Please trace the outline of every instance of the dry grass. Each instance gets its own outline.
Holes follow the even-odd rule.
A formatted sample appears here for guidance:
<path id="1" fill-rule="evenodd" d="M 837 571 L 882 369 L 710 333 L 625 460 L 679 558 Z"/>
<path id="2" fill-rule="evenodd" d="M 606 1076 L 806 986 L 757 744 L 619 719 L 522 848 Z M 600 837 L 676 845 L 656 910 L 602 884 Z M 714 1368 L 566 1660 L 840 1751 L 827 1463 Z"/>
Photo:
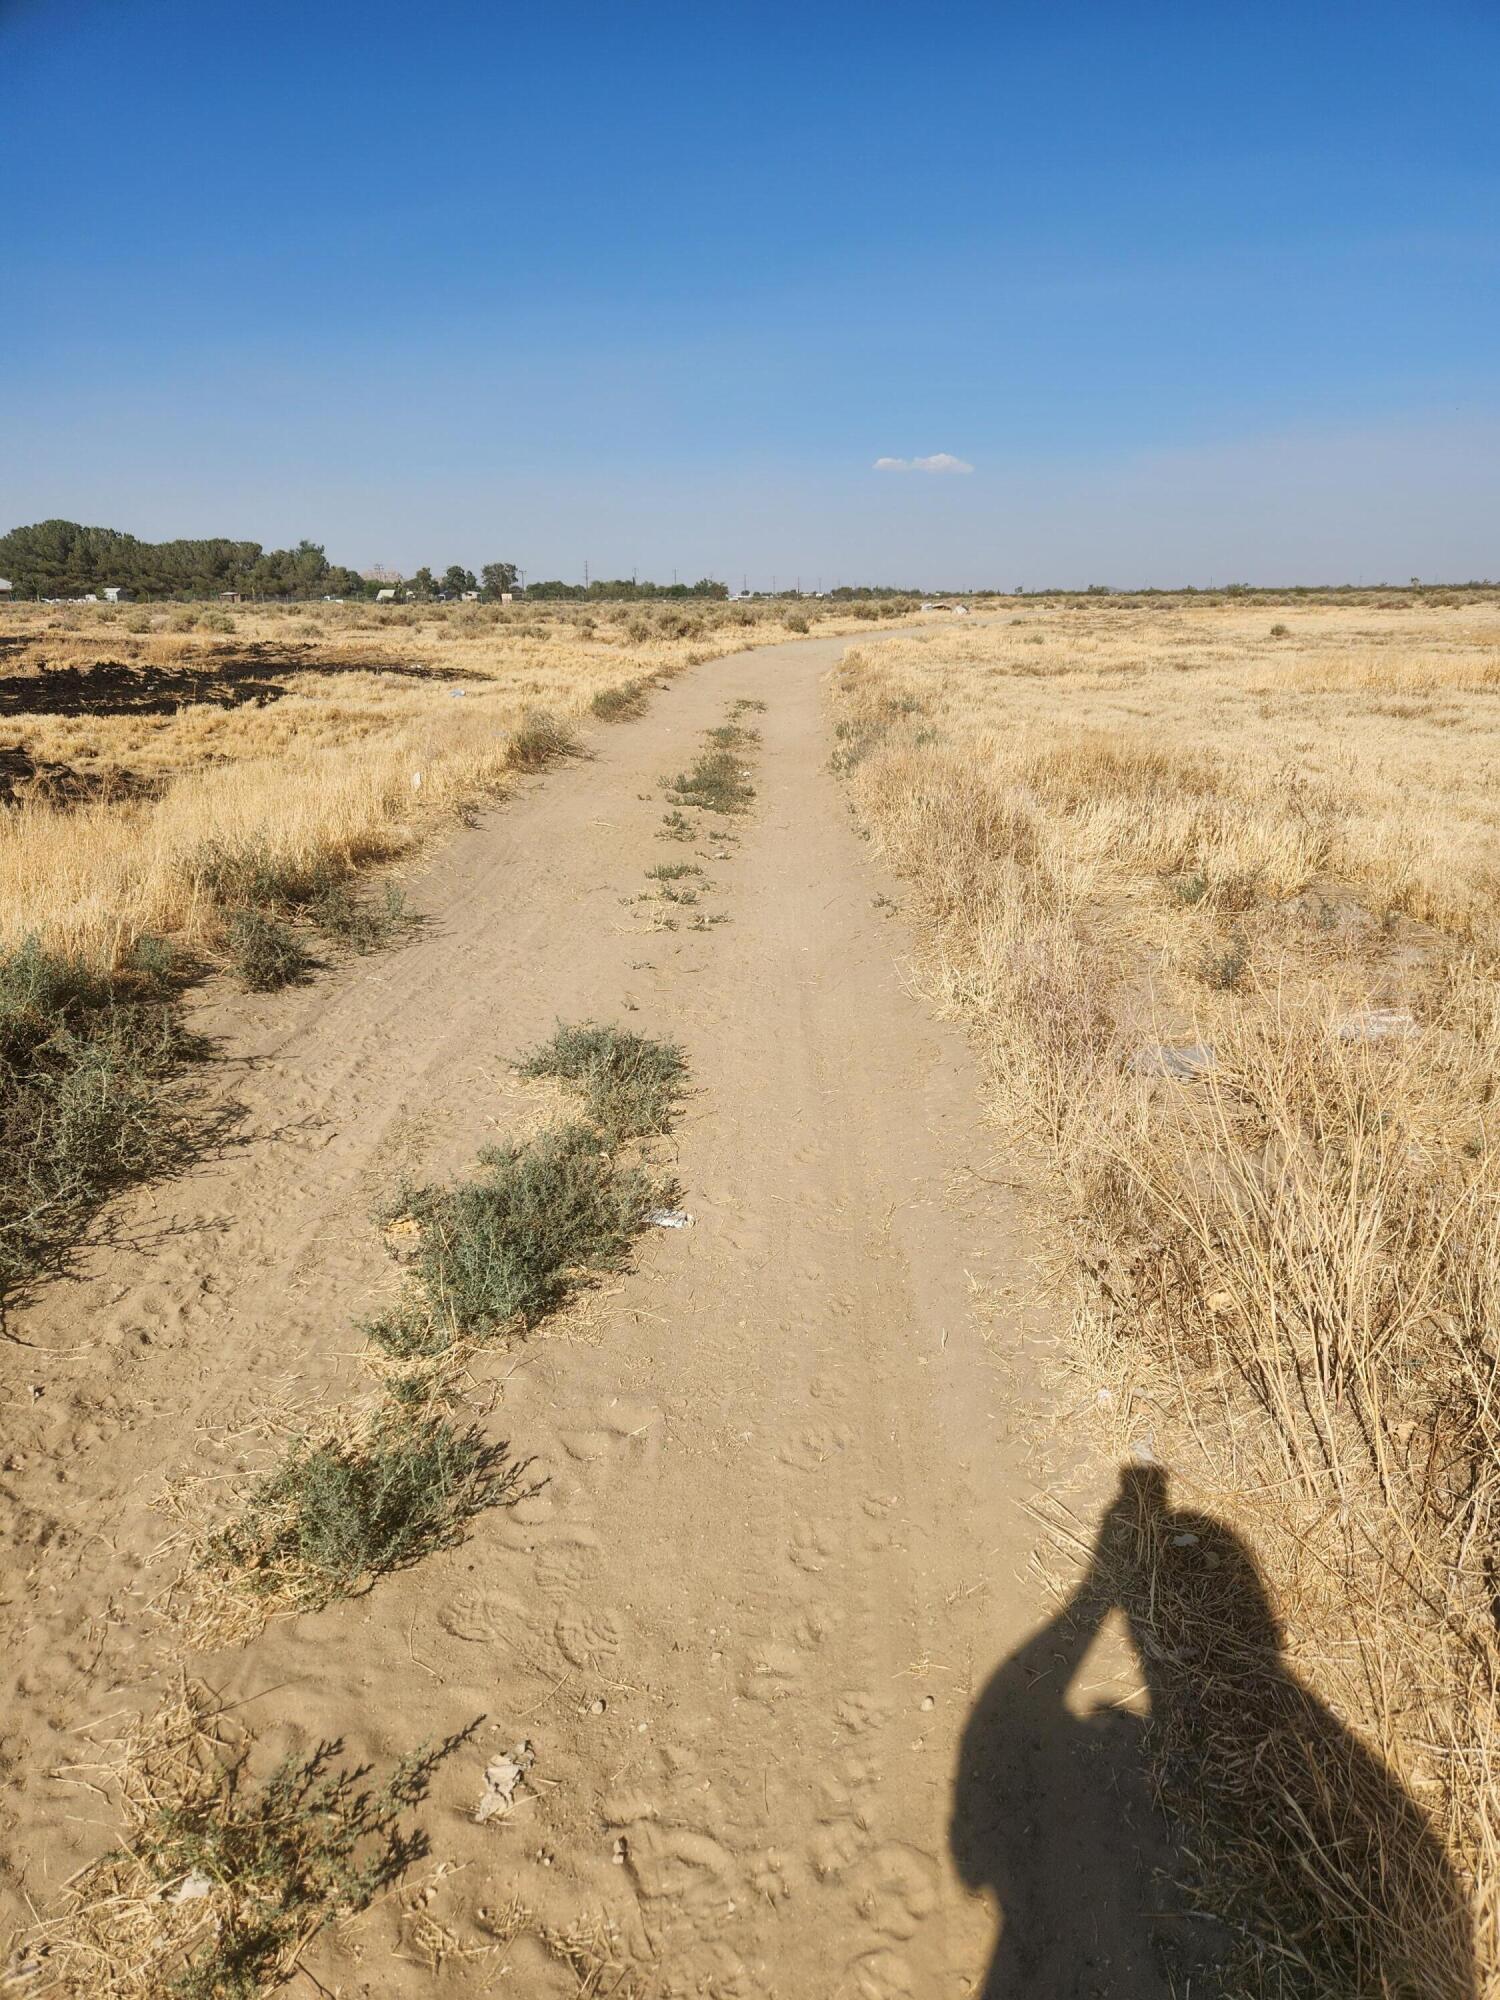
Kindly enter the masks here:
<path id="1" fill-rule="evenodd" d="M 160 1710 L 135 1722 L 112 1762 L 65 1774 L 117 1798 L 123 1818 L 123 1844 L 73 1878 L 60 1911 L 16 1941 L 9 1983 L 30 1994 L 110 2000 L 221 2000 L 270 1992 L 292 1977 L 307 1946 L 330 1923 L 363 1909 L 428 1850 L 425 1838 L 402 1827 L 400 1815 L 424 1797 L 433 1768 L 453 1743 L 403 1761 L 381 1785 L 367 1785 L 368 1770 L 339 1767 L 340 1743 L 326 1743 L 260 1777 L 254 1773 L 254 1743 L 203 1687 L 185 1682 Z"/>
<path id="2" fill-rule="evenodd" d="M 1063 607 L 848 659 L 838 678 L 839 760 L 875 837 L 912 888 L 926 987 L 974 1030 L 998 1113 L 1043 1143 L 1082 1305 L 1083 1362 L 1112 1387 L 1127 1437 L 1147 1437 L 1208 1520 L 1229 1527 L 1273 1601 L 1285 1639 L 1247 1673 L 1224 1603 L 1194 1614 L 1181 1558 L 1155 1549 L 1137 1637 L 1192 1667 L 1154 1716 L 1158 1779 L 1189 1835 L 1201 1900 L 1234 1919 L 1236 1990 L 1303 1996 L 1466 1996 L 1499 1990 L 1500 1666 L 1495 1610 L 1500 1552 L 1500 1155 L 1493 1122 L 1500 1067 L 1496 837 L 1500 802 L 1500 609 L 1471 599 L 1449 607 L 1279 607 L 1280 636 L 1264 607 Z M 1473 1907 L 1477 1972 L 1451 1917 L 1454 1892 Z"/>
<path id="3" fill-rule="evenodd" d="M 176 935 L 195 945 L 218 940 L 222 916 L 202 862 L 208 849 L 246 851 L 293 872 L 348 871 L 398 858 L 429 827 L 503 788 L 510 774 L 567 751 L 569 724 L 591 714 L 633 714 L 650 684 L 698 662 L 793 636 L 790 606 L 243 607 L 180 630 L 192 613 L 143 608 L 12 606 L 0 613 L 0 771 L 14 802 L 0 816 L 0 943 L 30 934 L 101 967 L 119 963 L 140 935 Z M 859 629 L 874 609 L 836 606 L 821 627 L 832 633 Z M 879 617 L 902 615 L 900 603 L 878 607 Z"/>

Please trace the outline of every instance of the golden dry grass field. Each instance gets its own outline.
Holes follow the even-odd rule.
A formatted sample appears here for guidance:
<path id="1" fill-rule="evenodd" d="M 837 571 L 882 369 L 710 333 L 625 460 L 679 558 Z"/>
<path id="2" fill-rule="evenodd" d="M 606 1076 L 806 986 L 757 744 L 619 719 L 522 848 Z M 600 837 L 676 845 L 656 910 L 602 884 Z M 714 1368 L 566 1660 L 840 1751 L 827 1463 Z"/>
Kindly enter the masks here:
<path id="1" fill-rule="evenodd" d="M 1500 598 L 1471 592 L 1445 601 L 1031 603 L 990 624 L 852 650 L 835 679 L 836 755 L 863 820 L 912 892 L 922 988 L 973 1032 L 995 1116 L 1041 1157 L 1059 1278 L 1075 1297 L 1081 1404 L 1138 1464 L 1167 1466 L 1175 1498 L 1230 1528 L 1258 1561 L 1239 1595 L 1206 1565 L 1197 1533 L 1154 1551 L 1152 1603 L 1143 1606 L 1156 1780 L 1189 1823 L 1198 1886 L 1244 1950 L 1246 1990 L 1305 1994 L 1494 1992 L 1500 1972 L 1500 1664 L 1495 1611 L 1500 1565 L 1500 988 Z"/>
<path id="2" fill-rule="evenodd" d="M 346 871 L 399 856 L 423 828 L 503 786 L 507 772 L 545 760 L 557 731 L 590 714 L 629 713 L 651 683 L 707 659 L 817 629 L 836 634 L 907 608 L 890 600 L 876 605 L 308 606 L 14 606 L 0 614 L 0 799 L 0 944 L 34 933 L 44 945 L 111 967 L 145 934 L 172 934 L 195 946 L 212 938 L 220 915 L 204 857 L 251 853 L 274 869 Z"/>

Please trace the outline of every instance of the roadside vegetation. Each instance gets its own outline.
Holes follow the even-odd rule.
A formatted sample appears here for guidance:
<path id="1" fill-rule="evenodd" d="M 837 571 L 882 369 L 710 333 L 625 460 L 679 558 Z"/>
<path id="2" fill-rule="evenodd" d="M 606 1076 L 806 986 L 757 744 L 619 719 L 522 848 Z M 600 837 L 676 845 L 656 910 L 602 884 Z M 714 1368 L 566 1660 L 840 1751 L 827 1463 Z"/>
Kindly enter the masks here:
<path id="1" fill-rule="evenodd" d="M 905 615 L 908 599 L 860 603 L 651 602 L 250 605 L 223 609 L 16 604 L 0 611 L 9 649 L 0 688 L 0 725 L 12 744 L 0 764 L 0 946 L 35 934 L 45 947 L 111 972 L 147 934 L 211 956 L 223 950 L 229 914 L 215 886 L 227 856 L 282 877 L 347 879 L 405 856 L 432 826 L 453 822 L 514 779 L 574 750 L 574 726 L 587 719 L 624 720 L 639 712 L 652 687 L 700 661 L 790 637 L 793 614 L 832 634 Z"/>
<path id="2" fill-rule="evenodd" d="M 187 1139 L 188 1119 L 169 1102 L 168 1083 L 193 1050 L 178 1021 L 174 956 L 156 940 L 140 939 L 128 963 L 108 975 L 74 957 L 49 951 L 33 936 L 0 953 L 0 1312 L 25 1284 L 59 1267 L 109 1196 L 126 1183 L 169 1166 Z"/>
<path id="3" fill-rule="evenodd" d="M 482 1156 L 480 1175 L 453 1188 L 408 1190 L 383 1219 L 407 1251 L 400 1309 L 370 1330 L 374 1401 L 317 1413 L 292 1429 L 276 1462 L 229 1497 L 227 1521 L 204 1523 L 205 1493 L 223 1513 L 218 1479 L 177 1484 L 162 1499 L 180 1531 L 162 1550 L 182 1563 L 163 1608 L 195 1650 L 247 1642 L 269 1619 L 321 1608 L 464 1538 L 477 1515 L 541 1491 L 508 1447 L 460 1418 L 466 1364 L 486 1341 L 523 1336 L 579 1287 L 623 1263 L 634 1238 L 677 1191 L 648 1161 L 686 1095 L 687 1064 L 675 1045 L 593 1022 L 564 1025 L 516 1065 L 520 1074 L 572 1097 L 579 1116 Z M 68 1884 L 58 1909 L 14 1941 L 10 1977 L 35 1991 L 126 2000 L 255 2000 L 283 1985 L 320 1929 L 357 1914 L 428 1851 L 425 1836 L 400 1824 L 456 1741 L 416 1752 L 382 1781 L 340 1765 L 341 1743 L 326 1743 L 267 1772 L 253 1742 L 201 1687 L 186 1682 L 156 1713 L 140 1718 L 92 1788 L 119 1801 L 125 1838 Z M 565 1963 L 567 1940 L 545 1934 Z"/>
<path id="4" fill-rule="evenodd" d="M 1260 607 L 1030 605 L 1004 625 L 850 653 L 835 680 L 836 756 L 858 815 L 907 886 L 926 991 L 972 1030 L 998 1119 L 1042 1149 L 1058 1278 L 1076 1294 L 1088 1401 L 1118 1449 L 1167 1463 L 1176 1489 L 1257 1552 L 1244 1603 L 1175 1548 L 1154 1551 L 1161 1589 L 1132 1613 L 1162 1660 L 1202 1663 L 1192 1691 L 1151 1723 L 1157 1778 L 1195 1858 L 1195 1891 L 1231 1932 L 1230 1991 L 1330 1999 L 1381 1993 L 1470 1996 L 1500 1978 L 1500 1655 L 1493 1608 L 1500 1563 L 1500 1153 L 1494 1123 L 1500 1066 L 1496 853 L 1500 853 L 1500 606 L 1467 596 L 1452 606 L 1285 607 L 1273 624 Z M 1330 1800 L 1380 1788 L 1334 1766 L 1300 1684 L 1346 1721 L 1397 1789 L 1330 1820 Z M 1473 1908 L 1478 1971 L 1472 1983 L 1461 1928 L 1433 1899 L 1435 1840 Z M 1262 1586 L 1285 1640 L 1285 1659 L 1251 1641 Z"/>
<path id="5" fill-rule="evenodd" d="M 522 1338 L 582 1287 L 621 1267 L 652 1215 L 676 1201 L 676 1187 L 649 1159 L 650 1145 L 667 1131 L 686 1088 L 686 1063 L 676 1046 L 598 1024 L 565 1025 L 517 1066 L 526 1077 L 558 1081 L 578 1103 L 579 1118 L 545 1126 L 532 1138 L 485 1150 L 476 1176 L 449 1187 L 406 1187 L 379 1218 L 403 1269 L 399 1299 L 366 1328 L 378 1393 L 373 1405 L 328 1409 L 294 1430 L 276 1463 L 243 1488 L 223 1526 L 205 1526 L 195 1485 L 169 1491 L 165 1504 L 178 1520 L 185 1562 L 168 1600 L 176 1624 L 198 1648 L 245 1640 L 266 1622 L 366 1590 L 380 1578 L 462 1538 L 478 1514 L 525 1497 L 528 1467 L 472 1425 L 453 1421 L 462 1371 L 475 1350 L 495 1340 Z"/>
<path id="6" fill-rule="evenodd" d="M 471 1345 L 531 1330 L 583 1284 L 620 1267 L 651 1215 L 676 1201 L 676 1184 L 649 1159 L 649 1141 L 666 1133 L 686 1086 L 686 1063 L 678 1047 L 605 1025 L 560 1026 L 553 1038 L 519 1063 L 524 1077 L 558 1079 L 579 1103 L 580 1118 L 548 1127 L 530 1140 L 487 1149 L 480 1157 L 481 1174 L 457 1186 L 404 1189 L 384 1215 L 389 1240 L 401 1247 L 406 1280 L 398 1303 L 369 1326 L 374 1347 L 401 1362 L 455 1356 Z"/>
<path id="7" fill-rule="evenodd" d="M 425 1834 L 404 1824 L 404 1815 L 424 1800 L 434 1771 L 456 1742 L 418 1750 L 377 1782 L 368 1768 L 342 1764 L 343 1744 L 328 1741 L 265 1772 L 257 1770 L 253 1741 L 204 1687 L 186 1682 L 158 1710 L 135 1723 L 113 1762 L 97 1768 L 95 1789 L 117 1799 L 124 1825 L 122 1842 L 68 1883 L 58 1913 L 40 1922 L 20 1940 L 9 1983 L 21 1990 L 95 2000 L 253 2000 L 284 1985 L 318 1932 L 363 1911 L 430 1850 Z"/>
<path id="8" fill-rule="evenodd" d="M 705 747 L 688 769 L 661 781 L 670 804 L 660 823 L 659 837 L 670 841 L 703 843 L 696 850 L 701 857 L 726 861 L 738 837 L 725 822 L 748 811 L 755 798 L 750 761 L 760 746 L 760 732 L 744 720 L 748 714 L 765 711 L 765 702 L 740 699 L 729 706 L 724 722 L 704 732 Z M 652 929 L 705 931 L 729 921 L 728 912 L 703 907 L 714 886 L 697 861 L 664 861 L 646 871 L 650 887 L 634 900 L 652 906 Z"/>

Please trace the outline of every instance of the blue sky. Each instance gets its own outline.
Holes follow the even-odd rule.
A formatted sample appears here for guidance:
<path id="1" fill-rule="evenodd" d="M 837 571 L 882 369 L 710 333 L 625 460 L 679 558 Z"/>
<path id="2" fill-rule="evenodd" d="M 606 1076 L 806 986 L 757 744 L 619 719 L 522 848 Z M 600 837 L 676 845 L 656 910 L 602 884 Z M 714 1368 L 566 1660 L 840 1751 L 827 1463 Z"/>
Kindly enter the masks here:
<path id="1" fill-rule="evenodd" d="M 1087 4 L 589 5 L 187 4 L 187 0 L 0 0 L 0 527 L 57 513 L 155 536 L 223 532 L 279 543 L 307 533 L 350 563 L 516 559 L 534 575 L 626 573 L 1043 585 L 1500 576 L 1500 7 L 1485 4 Z M 874 468 L 945 453 L 972 471 Z"/>

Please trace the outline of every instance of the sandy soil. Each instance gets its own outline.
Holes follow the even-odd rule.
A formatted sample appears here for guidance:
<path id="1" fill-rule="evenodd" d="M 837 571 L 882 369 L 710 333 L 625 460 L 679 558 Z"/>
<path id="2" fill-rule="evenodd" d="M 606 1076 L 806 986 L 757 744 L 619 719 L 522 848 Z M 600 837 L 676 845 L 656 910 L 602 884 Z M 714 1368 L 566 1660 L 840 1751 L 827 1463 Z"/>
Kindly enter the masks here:
<path id="1" fill-rule="evenodd" d="M 1087 1536 L 1113 1476 L 1060 1458 L 1046 1312 L 1035 1304 L 1013 1162 L 996 1162 L 966 1047 L 903 988 L 901 924 L 830 774 L 820 683 L 845 641 L 771 648 L 709 664 L 449 845 L 410 885 L 430 924 L 403 948 L 286 995 L 206 1001 L 196 1024 L 220 1036 L 243 1113 L 236 1143 L 120 1213 L 112 1242 L 15 1318 L 4 1348 L 7 1801 L 0 1837 L 6 1915 L 41 1905 L 114 1831 L 108 1804 L 64 1775 L 158 1692 L 178 1649 L 149 1606 L 167 1579 L 148 1559 L 167 1529 L 150 1504 L 166 1477 L 227 1475 L 255 1452 L 248 1425 L 262 1399 L 298 1406 L 363 1392 L 356 1324 L 392 1282 L 369 1208 L 400 1170 L 456 1175 L 528 1110 L 507 1062 L 563 1019 L 619 1019 L 687 1045 L 696 1089 L 676 1139 L 690 1229 L 651 1231 L 631 1273 L 529 1343 L 485 1361 L 476 1406 L 549 1480 L 538 1498 L 483 1518 L 467 1542 L 325 1613 L 274 1626 L 247 1649 L 189 1663 L 249 1712 L 271 1748 L 341 1735 L 353 1754 L 383 1759 L 483 1717 L 424 1808 L 434 1856 L 409 1885 L 312 1954 L 321 1990 L 347 1995 L 575 1994 L 577 1977 L 535 1937 L 494 1942 L 514 1898 L 561 1928 L 607 1916 L 627 1981 L 586 1990 L 720 1996 L 1157 1994 L 1144 1867 L 1151 1840 L 1123 1715 L 1090 1718 L 1114 1671 L 1103 1647 L 1082 1664 L 1045 1625 L 1053 1605 L 1031 1561 L 1039 1485 L 1068 1480 Z M 689 851 L 661 841 L 658 782 L 739 696 L 765 701 L 755 807 L 709 872 L 728 922 L 704 933 L 651 931 L 644 871 Z M 524 1737 L 537 1761 L 510 1814 L 473 1824 L 486 1759 Z M 950 1855 L 949 1823 L 965 1729 L 965 1873 Z M 1000 1953 L 988 1884 L 1008 1908 Z"/>

